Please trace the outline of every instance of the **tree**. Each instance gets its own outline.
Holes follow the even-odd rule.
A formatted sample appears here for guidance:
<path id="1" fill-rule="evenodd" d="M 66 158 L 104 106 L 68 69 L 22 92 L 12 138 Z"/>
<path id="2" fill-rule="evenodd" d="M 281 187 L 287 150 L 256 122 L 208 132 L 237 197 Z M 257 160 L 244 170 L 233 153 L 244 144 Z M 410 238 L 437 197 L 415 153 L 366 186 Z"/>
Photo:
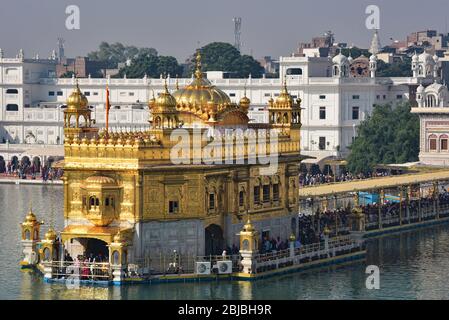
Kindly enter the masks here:
<path id="1" fill-rule="evenodd" d="M 62 78 L 73 78 L 71 77 L 75 76 L 75 73 L 72 71 L 68 71 L 66 72 L 59 77 Z"/>
<path id="2" fill-rule="evenodd" d="M 152 55 L 157 56 L 158 54 L 157 50 L 153 48 L 138 48 L 134 46 L 126 46 L 118 42 L 111 44 L 107 42 L 101 42 L 99 46 L 99 50 L 88 53 L 89 60 L 100 61 L 106 63 L 108 67 L 112 68 L 116 67 L 119 62 L 125 62 L 129 59 L 133 59 L 139 55 Z"/>
<path id="3" fill-rule="evenodd" d="M 146 74 L 147 76 L 155 78 L 160 76 L 160 74 L 169 74 L 174 77 L 174 76 L 182 74 L 182 68 L 177 62 L 176 58 L 169 56 L 157 56 L 143 53 L 132 59 L 130 65 L 125 67 L 121 68 L 119 72 L 118 77 L 122 77 L 126 74 L 127 78 L 142 78 Z"/>
<path id="4" fill-rule="evenodd" d="M 265 69 L 252 56 L 246 55 L 241 55 L 239 51 L 231 44 L 222 42 L 212 42 L 200 49 L 202 56 L 202 71 L 221 71 L 230 72 L 232 77 L 248 77 L 250 73 L 252 77 L 257 78 L 262 77 Z M 192 54 L 192 59 L 188 62 L 189 68 L 186 68 L 186 73 L 188 69 L 190 73 L 194 71 L 195 67 L 195 58 L 196 54 Z M 188 77 L 189 74 L 183 74 Z"/>
<path id="5" fill-rule="evenodd" d="M 403 60 L 390 64 L 383 62 L 385 61 L 379 60 L 378 63 L 378 68 L 376 74 L 379 77 L 408 77 L 412 76 L 411 64 L 411 60 L 409 57 L 405 57 Z"/>
<path id="6" fill-rule="evenodd" d="M 366 57 L 370 57 L 370 55 L 371 55 L 367 49 L 361 49 L 357 47 L 354 47 L 350 48 L 342 48 L 341 51 L 342 54 L 348 57 L 350 56 L 355 59 L 356 58 L 361 57 L 359 56 L 363 55 Z"/>
<path id="7" fill-rule="evenodd" d="M 372 171 L 375 165 L 380 164 L 402 163 L 418 160 L 419 148 L 419 116 L 410 112 L 410 102 L 398 104 L 395 108 L 390 105 L 375 106 L 372 115 L 365 120 L 361 122 L 357 129 L 358 135 L 350 147 L 351 152 L 348 158 L 348 169 L 354 173 L 367 173 Z"/>

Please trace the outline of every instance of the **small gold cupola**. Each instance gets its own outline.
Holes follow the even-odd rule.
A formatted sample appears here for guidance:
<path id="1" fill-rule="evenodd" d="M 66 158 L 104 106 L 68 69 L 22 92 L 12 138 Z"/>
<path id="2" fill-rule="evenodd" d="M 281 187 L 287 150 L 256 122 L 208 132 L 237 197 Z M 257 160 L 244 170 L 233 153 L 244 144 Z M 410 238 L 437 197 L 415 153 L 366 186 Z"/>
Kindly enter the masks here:
<path id="1" fill-rule="evenodd" d="M 78 80 L 77 80 L 75 89 L 70 95 L 67 100 L 67 109 L 70 110 L 80 110 L 87 109 L 88 107 L 88 101 L 86 97 L 81 91 L 79 87 Z"/>
<path id="2" fill-rule="evenodd" d="M 179 125 L 178 113 L 180 112 L 176 109 L 177 103 L 176 99 L 170 93 L 168 89 L 167 83 L 167 79 L 165 77 L 164 90 L 152 103 L 153 105 L 151 109 L 152 113 L 152 129 L 170 129 L 177 128 Z"/>
<path id="3" fill-rule="evenodd" d="M 96 123 L 91 117 L 92 112 L 89 107 L 87 98 L 81 91 L 79 87 L 78 80 L 76 80 L 76 85 L 74 90 L 67 99 L 66 106 L 64 113 L 64 125 L 65 143 L 69 142 L 70 143 L 72 139 L 81 137 L 82 136 L 89 139 L 99 132 L 97 128 L 91 126 Z"/>
<path id="4" fill-rule="evenodd" d="M 270 125 L 274 128 L 277 128 L 281 130 L 282 134 L 289 135 L 294 140 L 300 140 L 301 116 L 301 100 L 298 95 L 296 101 L 288 91 L 286 78 L 284 78 L 280 93 L 275 102 L 272 98 L 268 101 L 269 121 Z"/>
<path id="5" fill-rule="evenodd" d="M 246 86 L 245 84 L 244 91 L 244 95 L 241 99 L 240 98 L 239 105 L 243 112 L 248 113 L 248 112 L 250 105 L 251 102 L 249 98 L 247 97 L 246 92 Z"/>

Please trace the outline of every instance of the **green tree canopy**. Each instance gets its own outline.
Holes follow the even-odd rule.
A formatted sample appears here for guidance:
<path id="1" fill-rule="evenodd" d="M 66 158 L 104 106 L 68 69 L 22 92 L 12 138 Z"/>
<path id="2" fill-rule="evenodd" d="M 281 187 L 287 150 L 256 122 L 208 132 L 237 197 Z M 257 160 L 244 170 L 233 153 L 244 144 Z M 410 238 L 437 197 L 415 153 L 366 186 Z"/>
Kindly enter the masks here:
<path id="1" fill-rule="evenodd" d="M 379 60 L 378 63 L 378 68 L 376 74 L 379 77 L 408 77 L 412 76 L 411 64 L 411 60 L 409 57 L 405 57 L 404 59 L 399 62 L 397 62 L 390 64 L 383 62 L 385 61 Z"/>
<path id="2" fill-rule="evenodd" d="M 264 69 L 252 56 L 246 55 L 241 55 L 239 51 L 231 44 L 222 42 L 214 42 L 208 44 L 200 49 L 202 56 L 202 71 L 220 71 L 231 72 L 231 77 L 248 77 L 250 73 L 253 78 L 263 77 Z M 195 58 L 196 54 L 192 54 L 192 58 L 189 62 L 189 68 L 185 71 L 190 70 L 190 73 L 194 71 L 195 65 Z M 185 74 L 185 76 L 189 76 L 191 74 Z"/>
<path id="3" fill-rule="evenodd" d="M 116 67 L 119 62 L 125 62 L 129 59 L 133 59 L 139 55 L 152 55 L 157 56 L 158 54 L 157 50 L 153 48 L 138 48 L 134 46 L 126 46 L 118 42 L 110 44 L 107 42 L 101 42 L 97 51 L 93 51 L 88 54 L 89 59 L 92 60 L 104 62 L 111 68 Z"/>
<path id="4" fill-rule="evenodd" d="M 71 78 L 76 74 L 72 71 L 68 71 L 66 72 L 59 77 L 61 78 Z"/>
<path id="5" fill-rule="evenodd" d="M 355 59 L 356 58 L 360 57 L 362 55 L 366 56 L 364 57 L 369 57 L 371 56 L 370 52 L 366 49 L 361 49 L 357 47 L 354 47 L 350 48 L 342 48 L 341 51 L 342 54 L 348 57 L 350 56 Z"/>
<path id="6" fill-rule="evenodd" d="M 419 148 L 419 116 L 410 112 L 410 102 L 399 104 L 393 108 L 389 105 L 375 106 L 372 115 L 365 120 L 361 122 L 357 129 L 358 136 L 354 141 L 350 147 L 351 152 L 348 158 L 348 170 L 354 173 L 367 173 L 372 171 L 375 165 L 380 164 L 403 163 L 418 160 Z"/>
<path id="7" fill-rule="evenodd" d="M 155 78 L 160 76 L 160 74 L 169 74 L 173 77 L 182 74 L 182 68 L 177 62 L 176 58 L 169 56 L 157 56 L 149 54 L 144 53 L 139 55 L 132 59 L 130 65 L 120 69 L 118 76 L 122 78 L 125 74 L 129 78 L 142 78 L 146 74 L 147 76 Z"/>

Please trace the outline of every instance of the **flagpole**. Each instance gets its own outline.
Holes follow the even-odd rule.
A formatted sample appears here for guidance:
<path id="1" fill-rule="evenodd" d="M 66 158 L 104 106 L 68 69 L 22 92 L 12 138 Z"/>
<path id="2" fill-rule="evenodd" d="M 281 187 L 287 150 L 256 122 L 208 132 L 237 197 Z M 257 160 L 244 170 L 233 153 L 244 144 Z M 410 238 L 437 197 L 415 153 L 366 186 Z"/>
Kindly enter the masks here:
<path id="1" fill-rule="evenodd" d="M 109 89 L 107 84 L 106 86 L 106 103 L 105 107 L 106 109 L 106 125 L 105 123 L 106 136 L 108 136 L 109 132 L 109 111 L 110 107 L 109 98 Z"/>

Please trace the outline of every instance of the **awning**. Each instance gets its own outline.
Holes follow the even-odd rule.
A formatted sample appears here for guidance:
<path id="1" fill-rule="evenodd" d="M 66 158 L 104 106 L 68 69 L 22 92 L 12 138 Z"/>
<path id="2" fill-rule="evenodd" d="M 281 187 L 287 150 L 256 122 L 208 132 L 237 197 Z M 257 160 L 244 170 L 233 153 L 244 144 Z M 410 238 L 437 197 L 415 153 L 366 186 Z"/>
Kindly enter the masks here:
<path id="1" fill-rule="evenodd" d="M 76 238 L 93 238 L 101 240 L 109 244 L 113 242 L 113 238 L 119 231 L 124 234 L 128 236 L 132 235 L 133 230 L 129 228 L 126 229 L 118 227 L 102 227 L 83 225 L 68 225 L 61 233 L 61 239 L 63 243 L 69 240 Z"/>
<path id="2" fill-rule="evenodd" d="M 379 177 L 367 179 L 350 181 L 303 187 L 299 188 L 299 198 L 318 197 L 340 194 L 345 194 L 358 191 L 368 191 L 377 190 L 382 188 L 386 189 L 396 187 L 435 181 L 449 181 L 449 170 L 436 170 L 431 172 L 412 174 L 407 174 L 383 177 Z"/>

